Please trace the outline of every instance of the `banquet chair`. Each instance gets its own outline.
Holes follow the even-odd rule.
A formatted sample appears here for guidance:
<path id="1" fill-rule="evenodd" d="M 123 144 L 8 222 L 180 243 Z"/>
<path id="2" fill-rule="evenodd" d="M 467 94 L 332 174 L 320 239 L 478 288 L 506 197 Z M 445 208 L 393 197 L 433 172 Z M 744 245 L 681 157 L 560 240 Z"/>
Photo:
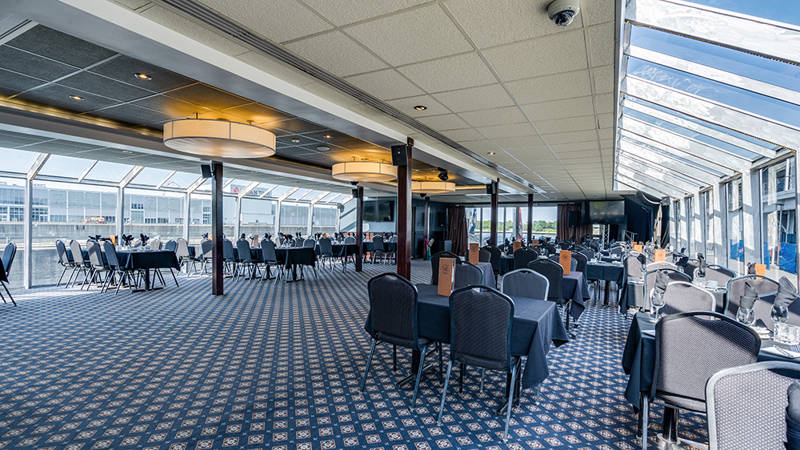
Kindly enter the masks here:
<path id="1" fill-rule="evenodd" d="M 1 259 L 6 280 L 7 280 L 10 272 L 11 267 L 15 258 L 16 252 L 16 244 L 12 242 L 8 242 L 3 251 Z M 6 284 L 5 280 L 1 283 L 4 289 L 15 307 L 17 305 Z M 4 296 L 3 298 L 4 303 L 6 302 Z"/>
<path id="2" fill-rule="evenodd" d="M 239 239 L 237 242 L 238 262 L 242 270 L 242 274 L 249 269 L 250 273 L 250 277 L 246 279 L 255 279 L 261 274 L 258 268 L 259 260 L 252 257 L 251 248 L 247 239 Z"/>
<path id="3" fill-rule="evenodd" d="M 745 283 L 749 283 L 754 290 L 761 296 L 772 294 L 778 292 L 779 283 L 773 279 L 757 275 L 745 275 L 730 279 L 727 284 L 727 291 L 724 309 L 725 313 L 728 317 L 736 318 L 739 307 L 739 303 L 744 292 Z"/>
<path id="4" fill-rule="evenodd" d="M 682 281 L 689 282 L 691 281 L 685 273 L 676 269 L 664 269 L 650 270 L 649 267 L 644 276 L 643 290 L 642 292 L 643 308 L 645 311 L 649 311 L 649 297 L 655 285 L 656 278 L 659 271 L 666 271 L 668 277 L 670 281 Z"/>
<path id="5" fill-rule="evenodd" d="M 699 267 L 699 261 L 696 259 L 687 259 L 683 265 L 679 265 L 686 274 L 692 279 L 694 278 L 694 273 Z"/>
<path id="6" fill-rule="evenodd" d="M 488 249 L 484 248 L 480 248 L 479 251 L 479 262 L 489 262 L 491 263 L 492 254 L 491 253 Z"/>
<path id="7" fill-rule="evenodd" d="M 75 266 L 76 277 L 73 281 L 73 287 L 78 279 L 78 275 L 82 272 L 84 275 L 84 279 L 82 282 L 82 286 L 88 278 L 91 265 L 89 261 L 84 255 L 79 242 L 76 240 L 71 240 L 69 246 L 72 253 Z"/>
<path id="8" fill-rule="evenodd" d="M 512 297 L 518 296 L 539 299 L 547 299 L 549 290 L 549 280 L 543 275 L 536 272 L 529 268 L 521 268 L 507 273 L 500 278 L 500 290 L 505 294 Z"/>
<path id="9" fill-rule="evenodd" d="M 712 264 L 707 266 L 706 275 L 706 280 L 712 280 L 717 281 L 717 285 L 724 288 L 731 279 L 736 277 L 736 273 L 728 269 L 719 265 Z"/>
<path id="10" fill-rule="evenodd" d="M 528 268 L 548 279 L 548 295 L 546 299 L 555 303 L 564 310 L 566 317 L 566 327 L 568 331 L 570 330 L 571 310 L 571 300 L 563 298 L 563 282 L 564 274 L 563 267 L 558 263 L 546 258 L 541 258 L 528 264 Z"/>
<path id="11" fill-rule="evenodd" d="M 207 273 L 207 265 L 212 262 L 213 254 L 213 241 L 209 239 L 204 239 L 201 243 L 201 270 L 203 274 Z"/>
<path id="12" fill-rule="evenodd" d="M 89 281 L 86 285 L 87 291 L 90 289 L 92 282 L 99 281 L 101 285 L 101 292 L 104 292 L 106 282 L 109 281 L 113 271 L 106 261 L 104 261 L 102 251 L 98 242 L 93 240 L 87 242 L 86 248 L 90 264 L 90 270 Z M 106 274 L 104 279 L 102 274 Z"/>
<path id="13" fill-rule="evenodd" d="M 455 290 L 449 297 L 450 313 L 450 357 L 447 367 L 437 420 L 437 426 L 441 423 L 451 371 L 454 362 L 486 369 L 511 373 L 506 409 L 506 419 L 503 437 L 504 443 L 508 436 L 508 427 L 513 406 L 513 397 L 521 360 L 511 354 L 511 341 L 514 312 L 514 301 L 508 296 L 494 289 L 485 286 L 475 287 L 471 286 Z"/>
<path id="14" fill-rule="evenodd" d="M 268 276 L 270 272 L 270 267 L 274 265 L 278 268 L 275 279 L 283 275 L 283 266 L 278 263 L 274 242 L 265 238 L 260 241 L 260 245 L 262 252 L 262 258 L 265 264 L 265 268 L 262 280 L 269 279 Z"/>
<path id="15" fill-rule="evenodd" d="M 118 294 L 120 287 L 126 283 L 134 289 L 138 284 L 137 271 L 123 267 L 121 267 L 114 244 L 109 241 L 103 241 L 103 249 L 108 265 L 111 270 L 110 276 L 110 280 L 104 284 L 103 290 L 107 290 L 111 282 L 114 282 L 114 274 L 120 274 L 119 280 L 116 283 L 115 295 Z"/>
<path id="16" fill-rule="evenodd" d="M 223 260 L 227 269 L 229 274 L 235 278 L 238 276 L 238 263 L 240 259 L 236 258 L 234 251 L 233 243 L 228 239 L 226 237 L 223 241 Z"/>
<path id="17" fill-rule="evenodd" d="M 482 248 L 490 252 L 490 257 L 489 262 L 491 263 L 493 270 L 496 275 L 500 274 L 500 261 L 502 252 L 499 247 L 488 245 Z"/>
<path id="18" fill-rule="evenodd" d="M 572 255 L 572 260 L 577 262 L 575 266 L 574 271 L 584 273 L 586 269 L 586 266 L 588 262 L 588 259 L 586 255 L 580 252 L 574 252 Z"/>
<path id="19" fill-rule="evenodd" d="M 368 319 L 368 331 L 373 340 L 364 373 L 360 383 L 360 390 L 364 392 L 367 377 L 377 345 L 383 342 L 421 352 L 415 380 L 414 392 L 411 403 L 412 409 L 415 405 L 421 377 L 425 363 L 425 357 L 438 346 L 441 357 L 441 348 L 428 339 L 419 336 L 418 313 L 418 293 L 416 287 L 409 281 L 401 276 L 394 273 L 386 273 L 376 276 L 368 281 L 368 293 L 370 304 L 370 311 Z"/>
<path id="20" fill-rule="evenodd" d="M 454 258 L 456 265 L 461 264 L 461 260 L 458 255 L 451 252 L 443 251 L 432 255 L 430 260 L 432 273 L 431 282 L 432 285 L 438 285 L 439 265 L 439 261 L 441 257 L 450 258 Z"/>
<path id="21" fill-rule="evenodd" d="M 196 266 L 197 258 L 192 258 L 190 252 L 188 242 L 182 238 L 178 238 L 176 242 L 177 244 L 175 252 L 177 257 L 179 261 L 179 267 L 183 268 L 185 265 L 186 269 L 186 277 L 188 278 L 190 275 L 190 266 L 192 273 L 196 271 Z"/>
<path id="22" fill-rule="evenodd" d="M 741 449 L 762 450 L 783 448 L 787 435 L 787 390 L 793 382 L 800 380 L 800 365 L 792 362 L 780 361 L 769 361 L 724 369 L 710 377 L 706 386 L 706 409 L 710 450 L 727 449 Z M 754 419 L 757 419 L 758 428 L 754 429 Z"/>
<path id="23" fill-rule="evenodd" d="M 303 243 L 303 247 L 308 248 L 315 248 L 316 246 L 316 241 L 313 239 L 306 239 Z"/>
<path id="24" fill-rule="evenodd" d="M 706 383 L 710 377 L 721 370 L 756 362 L 761 344 L 758 334 L 751 328 L 721 314 L 709 311 L 696 311 L 665 316 L 655 324 L 655 364 L 651 392 L 643 393 L 642 410 L 642 448 L 647 448 L 648 415 L 650 398 L 661 400 L 665 407 L 663 421 L 664 439 L 670 442 L 678 441 L 678 410 L 683 410 L 699 413 L 706 412 Z"/>
<path id="25" fill-rule="evenodd" d="M 163 250 L 168 251 L 176 252 L 178 246 L 177 241 L 173 240 L 168 240 L 163 246 Z"/>
<path id="26" fill-rule="evenodd" d="M 679 267 L 672 263 L 665 261 L 661 261 L 657 262 L 652 262 L 645 265 L 645 271 L 655 271 L 663 269 L 679 270 Z"/>
<path id="27" fill-rule="evenodd" d="M 710 292 L 685 281 L 674 281 L 667 284 L 664 294 L 664 305 L 662 310 L 665 315 L 687 312 L 698 311 L 715 311 L 716 299 Z"/>
<path id="28" fill-rule="evenodd" d="M 347 244 L 356 244 L 356 238 L 352 236 L 349 236 L 344 239 L 344 243 Z"/>
<path id="29" fill-rule="evenodd" d="M 386 253 L 382 236 L 377 235 L 372 238 L 372 247 L 371 262 L 375 264 L 375 261 L 379 256 L 385 259 Z"/>
<path id="30" fill-rule="evenodd" d="M 528 249 L 524 248 L 521 248 L 513 252 L 514 264 L 514 270 L 527 267 L 527 264 L 532 261 L 538 259 L 539 255 L 535 250 Z"/>
<path id="31" fill-rule="evenodd" d="M 324 237 L 318 240 L 320 261 L 324 268 L 324 263 L 327 261 L 329 265 L 329 269 L 333 270 L 333 258 L 334 258 L 332 246 L 332 242 L 330 238 Z"/>
<path id="32" fill-rule="evenodd" d="M 293 247 L 303 247 L 304 245 L 304 239 L 302 238 L 296 238 L 293 243 Z"/>
<path id="33" fill-rule="evenodd" d="M 454 283 L 453 288 L 456 289 L 469 286 L 475 286 L 483 284 L 483 273 L 480 268 L 472 264 L 466 262 L 461 264 L 456 264 L 455 269 Z"/>
<path id="34" fill-rule="evenodd" d="M 59 279 L 55 287 L 59 287 L 64 275 L 69 269 L 74 269 L 67 281 L 66 285 L 68 285 L 72 278 L 74 271 L 75 264 L 73 258 L 72 259 L 67 251 L 65 244 L 60 240 L 56 240 L 55 244 L 59 260 L 59 264 L 64 268 Z"/>
<path id="35" fill-rule="evenodd" d="M 155 238 L 148 240 L 147 245 L 151 250 L 161 250 L 161 243 L 160 239 L 156 238 Z"/>

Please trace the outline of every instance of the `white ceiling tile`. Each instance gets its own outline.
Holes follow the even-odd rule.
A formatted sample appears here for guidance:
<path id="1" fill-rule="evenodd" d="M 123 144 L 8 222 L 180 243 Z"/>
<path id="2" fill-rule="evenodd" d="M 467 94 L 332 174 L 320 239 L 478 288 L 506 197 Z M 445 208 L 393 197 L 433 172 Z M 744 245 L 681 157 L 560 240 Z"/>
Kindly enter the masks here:
<path id="1" fill-rule="evenodd" d="M 347 82 L 359 88 L 380 99 L 391 99 L 415 96 L 424 92 L 407 80 L 394 69 L 389 69 L 345 78 Z"/>
<path id="2" fill-rule="evenodd" d="M 519 41 L 549 34 L 562 32 L 564 29 L 555 25 L 547 16 L 546 7 L 550 0 L 448 0 L 444 4 L 476 45 L 481 48 Z M 580 14 L 571 27 L 578 28 L 582 27 Z"/>
<path id="3" fill-rule="evenodd" d="M 484 86 L 434 94 L 434 98 L 455 112 L 461 112 L 510 106 L 514 103 L 500 84 L 493 84 L 495 85 Z"/>
<path id="4" fill-rule="evenodd" d="M 525 104 L 590 95 L 591 91 L 588 72 L 583 70 L 510 82 L 505 84 L 509 91 L 514 97 L 519 104 Z"/>
<path id="5" fill-rule="evenodd" d="M 543 134 L 542 138 L 550 144 L 570 143 L 574 142 L 597 141 L 597 132 L 594 130 L 586 130 L 582 131 L 547 134 Z"/>
<path id="6" fill-rule="evenodd" d="M 412 117 L 421 117 L 433 115 L 445 114 L 450 112 L 447 108 L 442 105 L 432 97 L 428 95 L 417 96 L 397 99 L 389 101 L 387 103 L 404 113 Z M 413 107 L 422 105 L 428 108 L 419 112 Z"/>
<path id="7" fill-rule="evenodd" d="M 577 131 L 595 129 L 596 127 L 596 120 L 594 115 L 586 116 L 536 121 L 535 124 L 540 133 L 544 134 L 571 131 Z"/>
<path id="8" fill-rule="evenodd" d="M 392 65 L 403 65 L 468 51 L 473 49 L 458 29 L 436 3 L 425 7 L 419 8 L 345 28 L 345 31 Z"/>
<path id="9" fill-rule="evenodd" d="M 512 150 L 529 151 L 532 149 L 546 149 L 545 145 L 539 136 L 530 135 L 532 136 L 516 137 L 504 137 L 493 139 L 492 142 L 501 147 L 507 150 Z"/>
<path id="10" fill-rule="evenodd" d="M 599 115 L 597 116 L 600 128 L 609 128 L 614 126 L 613 118 L 613 114 L 611 113 L 605 113 L 601 114 L 597 114 Z"/>
<path id="11" fill-rule="evenodd" d="M 339 30 L 333 32 L 321 34 L 288 43 L 284 46 L 293 53 L 337 76 L 342 77 L 359 73 L 368 72 L 387 67 L 388 66 Z"/>
<path id="12" fill-rule="evenodd" d="M 483 139 L 483 136 L 474 129 L 472 128 L 467 128 L 465 129 L 461 129 L 451 130 L 443 132 L 444 135 L 453 140 L 460 143 L 465 142 L 473 141 Z"/>
<path id="13" fill-rule="evenodd" d="M 583 69 L 587 67 L 586 51 L 582 29 L 576 30 L 485 50 L 482 52 L 503 81 L 509 81 Z"/>
<path id="14" fill-rule="evenodd" d="M 614 0 L 593 0 L 589 1 L 581 1 L 581 12 L 578 17 L 583 17 L 584 24 L 588 26 L 605 22 L 614 21 L 615 9 Z"/>
<path id="15" fill-rule="evenodd" d="M 426 2 L 427 0 L 371 0 L 367 1 L 361 0 L 303 0 L 310 6 L 337 26 L 340 26 L 390 13 Z"/>
<path id="16" fill-rule="evenodd" d="M 488 138 L 493 139 L 491 138 L 511 137 L 536 135 L 535 129 L 528 123 L 520 123 L 518 124 L 512 124 L 498 125 L 486 127 L 479 127 L 478 131 Z"/>
<path id="17" fill-rule="evenodd" d="M 608 23 L 597 25 L 590 27 L 586 30 L 587 35 L 589 62 L 591 67 L 593 67 L 613 64 L 615 55 L 614 28 L 614 22 L 608 22 Z"/>
<path id="18" fill-rule="evenodd" d="M 461 118 L 454 114 L 444 114 L 446 115 L 428 116 L 417 119 L 424 124 L 438 131 L 467 128 L 469 125 Z"/>
<path id="19" fill-rule="evenodd" d="M 578 151 L 596 150 L 598 148 L 598 144 L 596 140 L 592 140 L 588 141 L 581 142 L 561 143 L 551 143 L 551 149 L 558 154 L 573 152 Z"/>
<path id="20" fill-rule="evenodd" d="M 477 53 L 473 52 L 439 59 L 398 68 L 398 70 L 429 93 L 436 92 L 454 90 L 469 87 L 495 83 L 498 81 Z"/>
<path id="21" fill-rule="evenodd" d="M 569 99 L 530 104 L 521 106 L 522 110 L 526 113 L 531 120 L 546 120 L 582 116 L 594 113 L 591 95 Z"/>
<path id="22" fill-rule="evenodd" d="M 334 28 L 312 11 L 295 0 L 270 1 L 256 0 L 238 0 L 234 2 L 227 0 L 200 0 L 203 4 L 237 22 L 252 31 L 274 42 L 280 43 Z"/>
<path id="23" fill-rule="evenodd" d="M 476 127 L 526 122 L 526 119 L 518 107 L 514 106 L 502 108 L 465 112 L 458 114 L 471 125 Z"/>
<path id="24" fill-rule="evenodd" d="M 240 55 L 249 51 L 251 49 L 222 33 L 212 30 L 208 27 L 189 19 L 176 11 L 176 10 L 158 5 L 152 5 L 140 13 L 142 16 L 154 21 L 171 29 L 186 35 L 193 39 L 205 44 L 230 55 Z M 131 6 L 143 2 L 139 1 L 134 1 Z"/>
<path id="25" fill-rule="evenodd" d="M 597 94 L 612 92 L 614 91 L 614 81 L 613 64 L 608 66 L 605 66 L 591 69 L 593 83 L 594 93 Z"/>
<path id="26" fill-rule="evenodd" d="M 606 93 L 606 94 L 595 95 L 595 106 L 598 113 L 612 113 L 615 101 L 615 97 L 613 93 Z"/>
<path id="27" fill-rule="evenodd" d="M 597 130 L 599 138 L 599 139 L 604 140 L 612 140 L 613 138 L 613 128 L 602 128 L 598 130 Z"/>
<path id="28" fill-rule="evenodd" d="M 495 152 L 500 151 L 497 145 L 493 142 L 489 140 L 484 139 L 480 139 L 480 140 L 460 142 L 464 147 L 473 152 L 480 155 L 485 155 L 485 153 L 493 151 Z"/>

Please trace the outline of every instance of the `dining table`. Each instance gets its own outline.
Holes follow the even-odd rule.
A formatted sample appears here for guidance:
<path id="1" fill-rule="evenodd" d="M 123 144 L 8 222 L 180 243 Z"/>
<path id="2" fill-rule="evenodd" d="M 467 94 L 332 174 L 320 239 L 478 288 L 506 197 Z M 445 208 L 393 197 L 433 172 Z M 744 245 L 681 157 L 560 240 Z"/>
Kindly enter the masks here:
<path id="1" fill-rule="evenodd" d="M 597 281 L 604 282 L 604 296 L 603 303 L 607 306 L 609 303 L 610 282 L 615 282 L 619 289 L 623 284 L 625 272 L 622 262 L 609 262 L 598 260 L 587 262 L 585 269 L 584 274 L 588 282 Z"/>
<path id="2" fill-rule="evenodd" d="M 298 279 L 297 266 L 310 266 L 315 269 L 316 267 L 317 255 L 314 247 L 276 247 L 275 251 L 278 264 L 288 270 L 290 269 L 292 274 L 292 279 L 285 281 L 290 282 L 301 281 L 305 279 L 302 276 Z M 264 260 L 261 248 L 255 247 L 250 247 L 251 257 L 254 261 L 263 262 Z M 270 266 L 266 265 L 267 278 L 271 278 Z M 239 259 L 238 253 L 238 249 L 234 247 L 234 258 Z"/>

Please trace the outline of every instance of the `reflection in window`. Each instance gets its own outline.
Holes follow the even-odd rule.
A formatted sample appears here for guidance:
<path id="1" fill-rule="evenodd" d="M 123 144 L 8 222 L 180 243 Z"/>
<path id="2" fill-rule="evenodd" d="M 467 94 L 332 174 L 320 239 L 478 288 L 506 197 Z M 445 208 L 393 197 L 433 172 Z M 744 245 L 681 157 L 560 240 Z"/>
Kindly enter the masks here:
<path id="1" fill-rule="evenodd" d="M 794 158 L 793 157 L 760 170 L 761 188 L 761 239 L 763 262 L 767 267 L 767 276 L 777 279 L 781 276 L 797 273 L 796 255 L 797 251 L 795 200 L 795 187 Z"/>

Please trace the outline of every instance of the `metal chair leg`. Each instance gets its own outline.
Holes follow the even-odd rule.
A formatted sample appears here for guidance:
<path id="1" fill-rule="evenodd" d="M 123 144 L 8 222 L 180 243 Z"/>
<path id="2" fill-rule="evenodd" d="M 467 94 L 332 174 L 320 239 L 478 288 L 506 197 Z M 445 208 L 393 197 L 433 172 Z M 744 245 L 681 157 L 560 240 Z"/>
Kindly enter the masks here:
<path id="1" fill-rule="evenodd" d="M 5 283 L 6 282 L 0 282 L 5 290 L 13 305 L 16 307 L 17 305 L 14 299 Z M 5 303 L 5 298 L 4 301 Z"/>
<path id="2" fill-rule="evenodd" d="M 482 395 L 484 388 L 485 370 L 484 368 L 481 369 L 480 388 L 480 392 Z"/>
<path id="3" fill-rule="evenodd" d="M 642 435 L 641 448 L 646 450 L 648 441 L 648 430 L 649 408 L 649 400 L 648 395 L 644 394 L 642 396 L 642 404 L 640 409 L 642 416 Z"/>
<path id="4" fill-rule="evenodd" d="M 396 345 L 393 345 L 393 369 L 391 370 L 396 371 L 397 369 L 397 352 Z"/>
<path id="5" fill-rule="evenodd" d="M 448 363 L 444 384 L 441 398 L 439 411 L 437 419 L 437 426 L 440 425 L 444 407 L 446 394 L 447 394 L 447 390 L 451 372 L 453 362 L 451 359 Z"/>
<path id="6" fill-rule="evenodd" d="M 511 414 L 513 407 L 513 399 L 514 395 L 517 372 L 517 364 L 515 363 L 511 369 L 512 373 L 511 388 L 509 389 L 509 393 L 507 406 L 505 428 L 503 438 L 503 442 L 506 442 L 508 437 L 508 430 Z"/>
<path id="7" fill-rule="evenodd" d="M 424 368 L 425 357 L 426 357 L 428 351 L 428 347 L 424 346 L 421 351 L 421 355 L 419 365 L 417 372 L 414 391 L 412 399 L 412 407 L 415 407 L 416 401 L 420 379 Z"/>
<path id="8" fill-rule="evenodd" d="M 365 385 L 368 372 L 373 358 L 377 343 L 377 341 L 373 341 L 370 352 L 365 370 L 360 384 L 360 388 L 361 392 L 364 392 Z"/>
<path id="9" fill-rule="evenodd" d="M 68 266 L 64 266 L 64 267 L 61 274 L 59 279 L 56 285 L 57 288 L 60 284 L 63 278 L 63 277 L 67 270 Z"/>
<path id="10" fill-rule="evenodd" d="M 173 278 L 177 288 L 179 285 L 175 274 L 171 267 L 170 269 L 169 267 L 170 273 L 171 273 Z"/>

